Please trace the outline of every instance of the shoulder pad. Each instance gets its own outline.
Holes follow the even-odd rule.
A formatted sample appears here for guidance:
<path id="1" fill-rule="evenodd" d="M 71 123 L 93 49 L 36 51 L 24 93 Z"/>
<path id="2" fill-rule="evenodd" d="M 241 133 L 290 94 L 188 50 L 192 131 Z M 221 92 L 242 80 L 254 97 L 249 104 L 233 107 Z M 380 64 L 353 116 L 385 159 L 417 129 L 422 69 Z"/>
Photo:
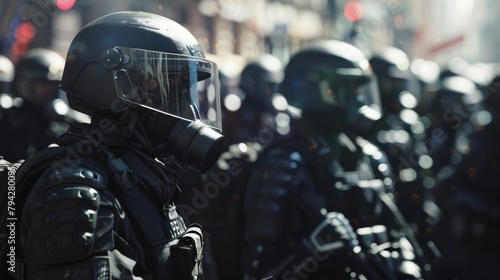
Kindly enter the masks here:
<path id="1" fill-rule="evenodd" d="M 114 199 L 106 188 L 106 179 L 102 173 L 94 169 L 83 166 L 67 166 L 65 160 L 54 161 L 46 170 L 34 186 L 23 210 L 23 223 L 27 229 L 24 235 L 27 241 L 28 247 L 32 246 L 35 253 L 34 259 L 53 264 L 63 262 L 77 261 L 112 247 L 112 228 L 116 215 L 113 215 L 115 204 Z M 42 234 L 33 234 L 35 232 Z"/>

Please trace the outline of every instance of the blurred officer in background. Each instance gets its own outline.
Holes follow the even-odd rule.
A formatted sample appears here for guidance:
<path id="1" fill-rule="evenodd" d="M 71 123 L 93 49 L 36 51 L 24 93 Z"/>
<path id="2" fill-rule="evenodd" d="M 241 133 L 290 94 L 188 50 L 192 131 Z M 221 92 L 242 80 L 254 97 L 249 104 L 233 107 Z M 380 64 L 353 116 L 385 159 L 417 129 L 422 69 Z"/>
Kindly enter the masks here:
<path id="1" fill-rule="evenodd" d="M 71 42 L 61 82 L 61 89 L 66 91 L 70 107 L 92 117 L 90 123 L 74 124 L 57 141 L 58 147 L 52 147 L 39 151 L 25 161 L 16 173 L 17 245 L 16 260 L 27 268 L 27 277 L 33 279 L 202 279 L 201 261 L 203 244 L 202 231 L 199 225 L 186 225 L 177 211 L 176 206 L 180 191 L 178 187 L 179 174 L 159 160 L 170 161 L 183 168 L 190 168 L 198 172 L 207 172 L 221 154 L 222 143 L 217 65 L 206 58 L 198 42 L 188 30 L 168 18 L 145 12 L 124 11 L 105 15 L 91 22 L 81 29 Z"/>
<path id="2" fill-rule="evenodd" d="M 424 236 L 429 228 L 429 216 L 435 213 L 425 213 L 424 208 L 425 201 L 430 199 L 429 189 L 433 187 L 432 168 L 432 160 L 425 142 L 426 138 L 424 126 L 415 110 L 421 98 L 421 88 L 418 80 L 410 70 L 410 61 L 406 53 L 396 47 L 384 47 L 374 51 L 369 61 L 377 78 L 383 112 L 381 119 L 377 122 L 373 132 L 368 139 L 372 141 L 386 153 L 394 173 L 394 182 L 397 205 L 405 217 L 415 230 L 415 234 L 419 237 L 420 241 L 426 243 Z"/>
<path id="3" fill-rule="evenodd" d="M 434 173 L 438 172 L 441 168 L 454 160 L 454 155 L 456 151 L 455 143 L 460 136 L 469 134 L 481 126 L 481 120 L 477 118 L 479 113 L 484 110 L 484 95 L 475 83 L 471 80 L 463 75 L 455 74 L 449 75 L 443 70 L 438 89 L 430 113 L 426 115 L 428 124 L 426 128 L 427 143 L 433 163 L 432 169 Z"/>
<path id="4" fill-rule="evenodd" d="M 462 110 L 462 115 L 471 116 L 471 120 L 454 138 L 453 146 L 454 152 L 449 162 L 439 170 L 436 176 L 437 183 L 434 192 L 435 201 L 441 212 L 440 219 L 433 231 L 433 239 L 442 255 L 433 262 L 433 279 L 498 279 L 498 269 L 500 244 L 498 237 L 500 233 L 500 208 L 498 204 L 500 193 L 497 182 L 500 171 L 500 109 L 500 75 L 497 69 L 488 86 L 484 87 L 482 93 L 484 107 L 471 106 L 471 111 Z M 453 93 L 457 106 L 465 104 L 462 100 L 476 98 L 475 93 L 467 91 L 468 87 L 465 83 L 460 89 L 455 89 Z M 452 83 L 455 87 L 460 85 L 459 81 Z"/>
<path id="5" fill-rule="evenodd" d="M 3 110 L 0 121 L 0 128 L 3 133 L 0 139 L 0 156 L 12 162 L 24 159 L 41 149 L 56 142 L 57 138 L 69 128 L 69 124 L 73 122 L 78 118 L 83 118 L 80 114 L 72 113 L 67 104 L 61 97 L 59 87 L 64 67 L 64 58 L 56 52 L 48 49 L 38 48 L 31 50 L 19 59 L 15 67 L 15 74 L 11 86 L 11 96 L 3 95 L 4 100 L 9 100 L 10 107 Z"/>
<path id="6" fill-rule="evenodd" d="M 276 93 L 277 87 L 283 77 L 283 65 L 278 58 L 270 54 L 264 54 L 246 63 L 241 73 L 238 88 L 231 91 L 224 97 L 223 123 L 226 148 L 211 171 L 202 175 L 202 184 L 190 193 L 189 197 L 183 197 L 181 208 L 186 217 L 200 223 L 207 233 L 213 252 L 213 263 L 204 270 L 213 272 L 206 278 L 212 280 L 225 280 L 240 279 L 242 275 L 242 256 L 243 228 L 242 199 L 251 165 L 262 148 L 281 135 L 276 130 L 277 125 L 286 126 L 283 122 L 278 121 L 283 114 L 280 106 L 276 107 L 276 99 L 273 106 L 273 98 L 284 100 L 282 96 Z M 193 175 L 181 177 L 181 184 L 193 179 Z M 217 276 L 213 276 L 214 269 Z"/>
<path id="7" fill-rule="evenodd" d="M 225 103 L 231 103 L 225 121 L 227 129 L 226 130 L 230 137 L 226 140 L 226 144 L 229 145 L 245 141 L 252 140 L 256 137 L 266 137 L 268 133 L 272 130 L 276 122 L 275 118 L 277 111 L 272 104 L 272 100 L 277 92 L 277 88 L 283 77 L 283 66 L 281 61 L 275 56 L 271 54 L 263 54 L 249 61 L 241 71 L 238 87 L 239 91 L 232 91 L 225 99 Z"/>
<path id="8" fill-rule="evenodd" d="M 2 94 L 7 93 L 10 89 L 10 84 L 12 81 L 14 77 L 14 66 L 10 59 L 5 56 L 1 55 L 0 56 L 0 94 Z M 3 108 L 0 109 L 1 110 L 3 110 Z"/>
<path id="9" fill-rule="evenodd" d="M 239 121 L 237 111 L 241 106 L 241 102 L 243 95 L 242 91 L 239 88 L 239 79 L 241 72 L 241 67 L 234 65 L 232 65 L 224 69 L 219 68 L 219 77 L 221 84 L 221 105 L 222 123 L 225 145 L 231 145 L 228 143 L 234 143 L 237 136 L 236 136 L 239 131 L 238 126 Z"/>
<path id="10" fill-rule="evenodd" d="M 380 97 L 368 60 L 360 50 L 347 43 L 333 40 L 318 42 L 308 46 L 293 55 L 284 70 L 285 74 L 280 90 L 291 105 L 301 111 L 301 118 L 297 120 L 292 119 L 293 133 L 265 148 L 253 165 L 245 188 L 244 205 L 245 236 L 244 253 L 244 279 L 257 279 L 267 276 L 273 276 L 277 279 L 353 279 L 417 279 L 426 272 L 415 263 L 423 264 L 420 249 L 406 222 L 395 205 L 391 168 L 384 153 L 365 138 L 381 115 Z"/>

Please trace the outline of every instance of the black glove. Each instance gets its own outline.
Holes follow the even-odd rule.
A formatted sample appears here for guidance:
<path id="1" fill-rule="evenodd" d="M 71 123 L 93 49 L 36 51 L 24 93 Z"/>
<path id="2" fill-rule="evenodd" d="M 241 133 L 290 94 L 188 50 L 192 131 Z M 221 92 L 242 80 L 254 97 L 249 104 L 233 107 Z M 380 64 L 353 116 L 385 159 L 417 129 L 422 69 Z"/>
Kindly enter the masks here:
<path id="1" fill-rule="evenodd" d="M 339 250 L 358 250 L 355 248 L 359 248 L 359 243 L 355 232 L 346 217 L 342 213 L 334 212 L 325 213 L 325 218 L 313 231 L 310 236 L 310 241 L 316 251 L 323 252 L 333 252 Z"/>

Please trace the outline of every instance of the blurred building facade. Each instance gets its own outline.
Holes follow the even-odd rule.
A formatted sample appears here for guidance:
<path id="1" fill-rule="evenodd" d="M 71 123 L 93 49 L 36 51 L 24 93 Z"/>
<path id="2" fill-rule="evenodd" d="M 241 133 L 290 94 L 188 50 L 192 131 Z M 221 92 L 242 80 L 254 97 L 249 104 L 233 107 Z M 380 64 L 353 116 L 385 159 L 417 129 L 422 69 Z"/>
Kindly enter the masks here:
<path id="1" fill-rule="evenodd" d="M 309 41 L 324 38 L 345 40 L 368 52 L 376 46 L 390 45 L 405 50 L 411 58 L 431 59 L 443 64 L 452 57 L 461 56 L 472 62 L 495 62 L 500 60 L 500 49 L 496 47 L 500 41 L 500 36 L 494 31 L 500 20 L 496 15 L 500 8 L 500 2 L 493 0 L 422 0 L 418 1 L 404 0 L 143 0 L 18 0 L 0 2 L 0 52 L 14 60 L 31 47 L 49 47 L 64 55 L 72 38 L 82 26 L 101 15 L 120 10 L 139 10 L 161 14 L 171 18 L 186 26 L 197 38 L 206 52 L 220 60 L 223 65 L 228 64 L 222 58 L 238 61 L 253 58 L 262 53 L 271 53 L 286 62 L 289 56 Z"/>

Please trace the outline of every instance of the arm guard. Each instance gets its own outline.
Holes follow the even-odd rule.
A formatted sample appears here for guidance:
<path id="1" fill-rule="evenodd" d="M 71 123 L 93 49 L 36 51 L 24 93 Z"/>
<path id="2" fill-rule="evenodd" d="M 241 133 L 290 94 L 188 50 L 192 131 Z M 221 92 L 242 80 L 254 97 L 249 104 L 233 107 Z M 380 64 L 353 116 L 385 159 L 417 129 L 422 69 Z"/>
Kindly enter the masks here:
<path id="1" fill-rule="evenodd" d="M 106 188 L 106 179 L 101 173 L 90 168 L 79 166 L 65 166 L 63 161 L 58 161 L 48 168 L 34 186 L 23 210 L 23 225 L 21 229 L 21 236 L 24 242 L 23 249 L 31 274 L 57 264 L 82 261 L 96 255 L 105 255 L 107 250 L 114 248 L 112 229 L 114 224 L 114 199 Z"/>

